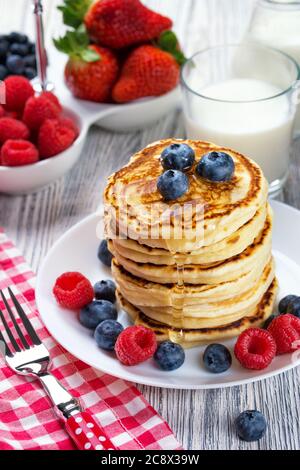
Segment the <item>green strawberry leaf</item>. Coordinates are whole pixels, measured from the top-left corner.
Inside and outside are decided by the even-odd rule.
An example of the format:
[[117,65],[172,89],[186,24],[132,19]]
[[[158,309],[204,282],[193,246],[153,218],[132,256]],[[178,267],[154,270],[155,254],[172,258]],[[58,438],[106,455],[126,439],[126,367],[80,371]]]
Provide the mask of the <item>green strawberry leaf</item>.
[[182,51],[178,50],[176,50],[172,52],[172,54],[176,60],[177,62],[180,66],[184,64],[186,61],[187,60]]
[[67,31],[64,36],[53,40],[55,46],[59,51],[67,54],[71,57],[76,58],[81,58],[85,62],[95,62],[101,58],[99,54],[94,50],[89,48],[89,39],[85,30],[81,27],[74,31]]
[[171,52],[176,49],[178,42],[177,38],[174,32],[170,30],[169,30],[162,32],[159,38],[158,39],[158,46],[163,50]]
[[63,20],[64,24],[73,28],[78,28],[82,24],[85,15],[92,3],[92,0],[63,0],[63,4],[56,7],[62,12],[63,16]]
[[173,31],[169,30],[165,30],[167,31],[162,32],[157,41],[156,44],[159,48],[171,54],[175,59],[179,65],[183,65],[186,60],[185,56],[184,55],[179,46],[179,43],[176,35]]

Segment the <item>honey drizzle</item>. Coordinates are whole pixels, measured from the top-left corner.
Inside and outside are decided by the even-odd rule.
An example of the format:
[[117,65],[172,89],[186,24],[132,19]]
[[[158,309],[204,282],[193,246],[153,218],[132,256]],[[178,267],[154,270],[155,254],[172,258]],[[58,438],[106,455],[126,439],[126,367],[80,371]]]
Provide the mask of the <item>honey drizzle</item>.
[[171,298],[172,300],[172,312],[173,327],[169,328],[169,336],[170,340],[176,343],[182,343],[184,340],[183,319],[184,295],[185,291],[184,276],[184,265],[181,260],[179,263],[176,253],[171,253],[174,257],[176,266],[177,276],[177,283],[174,288],[173,294]]

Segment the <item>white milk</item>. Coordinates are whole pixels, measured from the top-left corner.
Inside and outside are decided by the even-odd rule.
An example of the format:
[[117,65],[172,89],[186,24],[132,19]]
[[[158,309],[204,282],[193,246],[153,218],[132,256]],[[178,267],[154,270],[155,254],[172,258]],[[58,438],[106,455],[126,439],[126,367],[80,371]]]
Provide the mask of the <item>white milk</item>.
[[300,6],[297,8],[284,9],[265,7],[258,5],[251,22],[250,28],[245,39],[258,41],[266,45],[280,49],[290,55],[300,64]]
[[258,41],[268,46],[274,47],[283,51],[290,55],[300,64],[300,8],[297,10],[287,10],[283,11],[273,10],[269,8],[261,8],[254,17],[248,33],[245,39]]
[[[270,5],[266,5],[263,3],[259,3],[256,9],[251,22],[249,30],[244,39],[246,41],[256,41],[268,46],[279,49],[294,58],[300,66],[300,5],[283,6],[280,8],[275,3],[272,9]],[[295,126],[296,132],[300,132],[300,107],[298,104],[298,109],[296,117]]]
[[[255,160],[262,168],[268,181],[272,182],[285,176],[288,166],[289,152],[293,123],[287,96],[285,95],[267,100],[264,99],[281,93],[281,89],[261,80],[237,78],[214,84],[200,91],[201,95],[220,100],[248,100],[243,103],[218,101],[192,96],[185,114],[186,124],[188,138],[210,141],[222,146],[230,147]],[[253,101],[260,99],[265,101]]]

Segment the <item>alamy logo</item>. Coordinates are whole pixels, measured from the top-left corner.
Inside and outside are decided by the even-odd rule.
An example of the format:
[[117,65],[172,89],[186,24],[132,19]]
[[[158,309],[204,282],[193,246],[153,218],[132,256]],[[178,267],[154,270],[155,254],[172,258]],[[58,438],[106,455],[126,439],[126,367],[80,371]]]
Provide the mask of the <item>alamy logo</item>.
[[204,207],[202,203],[194,204],[189,203],[168,205],[168,204],[155,204],[149,204],[146,213],[144,205],[134,205],[134,215],[132,212],[132,207],[124,205],[122,208],[117,209],[111,205],[104,205],[102,214],[99,214],[103,222],[101,231],[103,237],[103,230],[106,238],[112,239],[125,239],[129,238],[136,239],[152,239],[179,240],[184,239],[198,242],[203,241],[204,235]]

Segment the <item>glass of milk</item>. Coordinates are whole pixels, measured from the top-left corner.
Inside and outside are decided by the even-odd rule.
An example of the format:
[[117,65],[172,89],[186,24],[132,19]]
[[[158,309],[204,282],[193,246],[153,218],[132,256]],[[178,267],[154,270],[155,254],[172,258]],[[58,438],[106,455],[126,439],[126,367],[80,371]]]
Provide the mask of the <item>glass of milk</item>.
[[[290,0],[259,0],[256,4],[249,27],[244,39],[246,41],[256,41],[279,49],[293,57],[300,66],[300,1]],[[296,120],[294,129],[296,134],[300,134],[300,106],[299,104],[296,116]]]
[[221,146],[229,147],[246,155],[255,160],[262,168],[269,183],[270,193],[277,193],[282,187],[288,174],[290,146],[298,96],[297,86],[300,75],[299,67],[291,57],[279,51],[260,44],[228,45],[214,47],[197,53],[184,64],[181,77],[183,97],[183,105],[186,129],[188,138],[210,141]]

